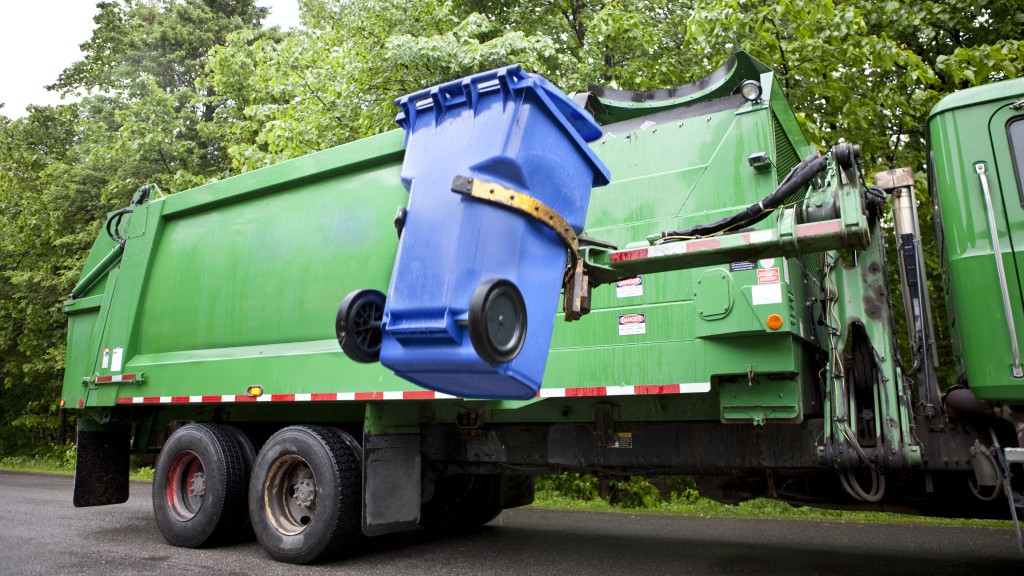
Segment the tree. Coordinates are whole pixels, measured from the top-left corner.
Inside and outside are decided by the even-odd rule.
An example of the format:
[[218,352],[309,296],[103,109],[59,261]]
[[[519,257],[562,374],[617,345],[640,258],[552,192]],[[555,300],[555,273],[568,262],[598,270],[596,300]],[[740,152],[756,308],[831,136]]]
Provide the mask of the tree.
[[66,68],[52,88],[65,93],[86,94],[81,103],[54,107],[31,107],[28,117],[12,121],[0,116],[0,208],[5,216],[0,227],[0,374],[5,400],[0,406],[0,454],[48,443],[59,429],[58,404],[63,370],[66,322],[59,306],[80,275],[84,260],[108,211],[123,206],[142,183],[155,182],[167,191],[184,190],[226,173],[225,155],[220,142],[203,129],[222,102],[214,92],[195,89],[210,49],[237,29],[257,28],[266,11],[249,1],[197,0],[125,0],[100,3],[93,37],[82,46],[86,57]]

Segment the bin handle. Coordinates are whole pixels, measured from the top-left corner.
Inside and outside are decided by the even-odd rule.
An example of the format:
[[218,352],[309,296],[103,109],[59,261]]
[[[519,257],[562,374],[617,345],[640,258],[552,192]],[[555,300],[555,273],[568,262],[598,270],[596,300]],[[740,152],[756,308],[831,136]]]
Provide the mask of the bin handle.
[[570,253],[569,261],[563,280],[564,299],[563,310],[567,322],[577,320],[590,311],[591,285],[583,261],[579,256],[579,240],[573,228],[561,215],[538,199],[519,191],[493,182],[489,182],[464,176],[456,176],[453,180],[451,190],[456,193],[510,209],[541,223],[555,232],[566,245]]

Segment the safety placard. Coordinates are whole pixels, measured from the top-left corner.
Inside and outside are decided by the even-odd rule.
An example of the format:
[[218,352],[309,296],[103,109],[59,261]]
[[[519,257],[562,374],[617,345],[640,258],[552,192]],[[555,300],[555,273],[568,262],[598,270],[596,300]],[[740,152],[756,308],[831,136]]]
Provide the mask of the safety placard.
[[618,316],[618,332],[620,336],[637,335],[646,334],[646,314],[627,314]]
[[638,276],[637,277],[620,280],[616,283],[616,297],[619,298],[643,296],[643,282],[642,277]]
[[776,283],[780,282],[780,269],[776,267],[774,268],[764,269],[760,269],[757,271],[758,283],[762,284],[771,283]]
[[112,354],[110,371],[114,372],[119,372],[122,370],[123,348],[114,348]]
[[110,362],[110,348],[104,348],[102,357],[102,361],[101,366],[104,369],[108,369]]

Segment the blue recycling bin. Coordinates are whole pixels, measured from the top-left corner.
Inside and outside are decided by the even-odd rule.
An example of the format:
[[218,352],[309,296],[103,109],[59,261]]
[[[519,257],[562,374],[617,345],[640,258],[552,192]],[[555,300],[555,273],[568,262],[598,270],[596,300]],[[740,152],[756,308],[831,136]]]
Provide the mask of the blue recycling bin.
[[608,184],[609,172],[585,143],[601,137],[601,130],[591,117],[562,92],[540,76],[523,72],[519,66],[508,66],[447,83],[399,98],[397,122],[406,130],[402,182],[411,193],[382,319],[381,362],[401,377],[435,391],[468,398],[524,399],[536,396],[543,379],[568,252],[561,237],[543,223],[501,206],[453,192],[453,182],[458,176],[494,184],[533,197],[560,214],[578,234],[584,226],[591,187]]

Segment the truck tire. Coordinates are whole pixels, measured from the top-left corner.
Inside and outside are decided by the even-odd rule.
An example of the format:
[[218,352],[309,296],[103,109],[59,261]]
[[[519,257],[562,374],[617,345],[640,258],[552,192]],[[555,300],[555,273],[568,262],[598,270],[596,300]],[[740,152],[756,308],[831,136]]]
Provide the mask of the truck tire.
[[353,550],[361,537],[362,465],[362,449],[358,442],[347,433],[339,429],[325,426],[290,426],[279,431],[269,438],[256,459],[250,483],[249,512],[257,539],[270,556],[276,560],[296,564],[305,564],[321,561]]
[[242,502],[245,509],[245,520],[244,525],[240,525],[236,534],[235,542],[247,542],[253,540],[255,536],[248,515],[248,491],[251,474],[257,453],[253,441],[244,431],[233,425],[220,425],[232,438],[238,447],[242,460],[244,493]]
[[246,471],[238,444],[228,431],[214,424],[194,423],[183,426],[172,435],[165,444],[156,465],[152,494],[155,520],[161,533],[171,545],[190,548],[206,547],[230,542],[237,538],[239,529],[246,521]]
[[500,476],[480,474],[454,474],[438,478],[435,484],[434,496],[421,506],[420,525],[426,529],[438,531],[454,531],[474,528],[484,525],[498,516],[502,511],[500,487]]

